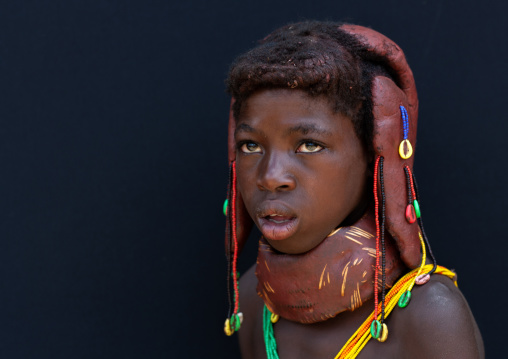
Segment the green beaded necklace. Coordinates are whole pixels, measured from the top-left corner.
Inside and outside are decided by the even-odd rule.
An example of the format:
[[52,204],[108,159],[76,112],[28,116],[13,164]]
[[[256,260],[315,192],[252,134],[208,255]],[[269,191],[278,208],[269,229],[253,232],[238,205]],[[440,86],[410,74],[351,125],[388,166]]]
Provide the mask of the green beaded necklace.
[[273,325],[271,321],[271,316],[272,314],[265,305],[263,311],[263,329],[265,345],[266,347],[267,359],[279,359],[277,351],[277,346],[273,330]]

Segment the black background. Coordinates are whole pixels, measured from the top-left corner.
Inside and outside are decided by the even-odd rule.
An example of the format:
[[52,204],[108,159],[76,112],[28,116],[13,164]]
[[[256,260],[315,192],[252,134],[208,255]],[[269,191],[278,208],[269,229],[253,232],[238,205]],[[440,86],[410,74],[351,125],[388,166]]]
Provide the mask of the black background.
[[[347,1],[156,1],[152,0],[48,1],[1,1],[0,6],[0,358],[237,358],[236,338],[226,338],[222,331],[226,312],[223,201],[227,182],[226,127],[229,100],[223,84],[231,60],[272,30],[288,22],[306,19],[342,20],[373,27],[396,41],[405,51],[416,78],[421,103],[416,167],[427,231],[439,263],[459,271],[459,283],[475,315],[485,341],[487,357],[500,357],[506,335],[506,204],[506,125],[508,3],[500,1]],[[241,258],[243,271],[255,260],[254,241]]]

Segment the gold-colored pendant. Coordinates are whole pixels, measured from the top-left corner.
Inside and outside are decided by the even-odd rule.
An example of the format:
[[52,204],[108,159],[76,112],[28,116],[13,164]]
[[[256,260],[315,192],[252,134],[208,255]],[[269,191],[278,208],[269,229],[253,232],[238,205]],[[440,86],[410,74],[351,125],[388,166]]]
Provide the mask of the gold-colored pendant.
[[379,342],[385,342],[387,340],[388,334],[388,329],[385,323],[383,323],[382,326],[382,331],[381,335],[378,339]]
[[402,141],[399,146],[399,154],[402,159],[408,159],[412,156],[413,152],[412,146],[409,140],[406,139]]

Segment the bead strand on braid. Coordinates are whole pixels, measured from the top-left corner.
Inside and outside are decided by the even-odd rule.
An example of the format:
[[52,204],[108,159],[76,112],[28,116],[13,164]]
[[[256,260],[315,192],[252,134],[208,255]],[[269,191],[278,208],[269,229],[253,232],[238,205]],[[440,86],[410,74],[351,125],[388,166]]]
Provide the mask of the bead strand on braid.
[[410,176],[409,167],[406,165],[404,168],[405,173],[406,177],[407,192],[408,200],[408,205],[412,204],[412,192]]
[[370,330],[371,329],[372,336],[376,339],[380,337],[382,326],[378,319],[378,299],[379,279],[378,272],[379,274],[380,247],[379,249],[380,239],[379,210],[378,183],[379,165],[382,158],[381,156],[377,156],[374,168],[374,176],[373,187],[375,206],[376,237],[376,259],[374,271],[374,309],[375,315],[372,321]]
[[406,175],[408,176],[409,180],[410,188],[413,200],[417,200],[415,191],[413,181],[413,175],[409,167],[410,166],[405,165]]
[[231,317],[232,311],[232,295],[231,288],[232,266],[232,246],[231,223],[231,198],[232,170],[232,163],[229,167],[228,179],[227,198],[226,223],[226,240],[227,246],[226,250],[227,266],[227,284],[228,306],[228,318]]
[[[228,317],[225,322],[224,329],[226,335],[231,336],[234,332],[239,330],[240,328],[243,317],[242,313],[239,313],[239,297],[237,263],[238,257],[238,246],[236,226],[236,199],[237,195],[236,180],[236,164],[233,160],[230,167],[230,187],[228,193],[227,220],[228,225],[227,228],[228,241],[227,256],[231,264],[228,263],[228,297],[230,308],[229,307]],[[231,295],[230,280],[233,280],[233,295]],[[231,296],[234,303],[234,308],[231,314]],[[233,252],[232,257],[232,261],[231,258],[231,252]]]
[[403,139],[406,140],[408,139],[409,130],[409,126],[408,115],[407,111],[404,106],[400,106],[403,122]]
[[381,269],[382,277],[381,306],[381,323],[384,324],[385,312],[386,276],[385,270],[386,266],[385,240],[385,220],[386,222],[385,214],[385,210],[386,198],[384,186],[384,174],[383,167],[384,159],[382,156],[380,159],[379,169],[380,185],[382,199],[381,206],[381,218],[380,231],[381,237],[382,259],[382,265]]
[[413,202],[414,197],[413,196],[413,191],[411,183],[411,176],[409,167],[407,165],[404,167],[404,171],[406,176],[407,194],[408,198],[408,202],[405,213],[406,219],[408,223],[412,224],[417,221],[417,216]]
[[[437,262],[435,257],[433,253],[424,228],[423,223],[422,217],[418,218],[418,223],[420,228],[423,235],[424,241],[428,251],[428,253],[433,263],[433,268],[426,274],[431,275],[436,271],[437,267]],[[419,202],[421,200],[420,199],[417,182],[415,177],[413,173],[413,180],[415,192],[416,197]]]
[[[237,264],[238,247],[236,233],[236,211],[235,207],[236,195],[236,171],[235,162],[232,162],[229,167],[229,176],[227,196],[226,219],[226,255],[228,263],[227,274],[227,287],[229,308],[228,309],[228,316],[224,325],[224,331],[227,336],[231,336],[236,331],[240,328],[241,319],[238,315],[238,291],[237,274],[236,270]],[[231,290],[231,280],[233,280],[233,294]]]
[[378,183],[378,173],[380,158],[382,157],[377,157],[375,164],[374,171],[374,192],[375,210],[376,232],[376,260],[374,276],[374,298],[375,312],[375,316],[377,319],[378,297],[378,279],[379,257],[379,239],[380,235],[379,218],[379,203],[377,183]]
[[235,303],[234,310],[234,314],[238,314],[239,302],[238,284],[237,275],[238,246],[236,228],[236,162],[233,162],[232,167],[232,184],[231,193],[232,191],[231,205],[232,231],[232,235],[234,244],[233,267],[233,279]]

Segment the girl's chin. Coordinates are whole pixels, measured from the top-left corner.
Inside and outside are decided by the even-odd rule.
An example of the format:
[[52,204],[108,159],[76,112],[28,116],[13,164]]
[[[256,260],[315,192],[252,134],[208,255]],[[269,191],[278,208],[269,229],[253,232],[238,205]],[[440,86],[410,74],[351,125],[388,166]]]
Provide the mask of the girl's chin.
[[316,243],[312,242],[313,243],[302,243],[302,240],[297,238],[290,238],[285,241],[281,241],[277,240],[273,241],[265,237],[266,240],[270,246],[278,252],[285,254],[291,254],[295,255],[299,254],[303,254],[310,251],[318,246],[323,240],[317,240]]

